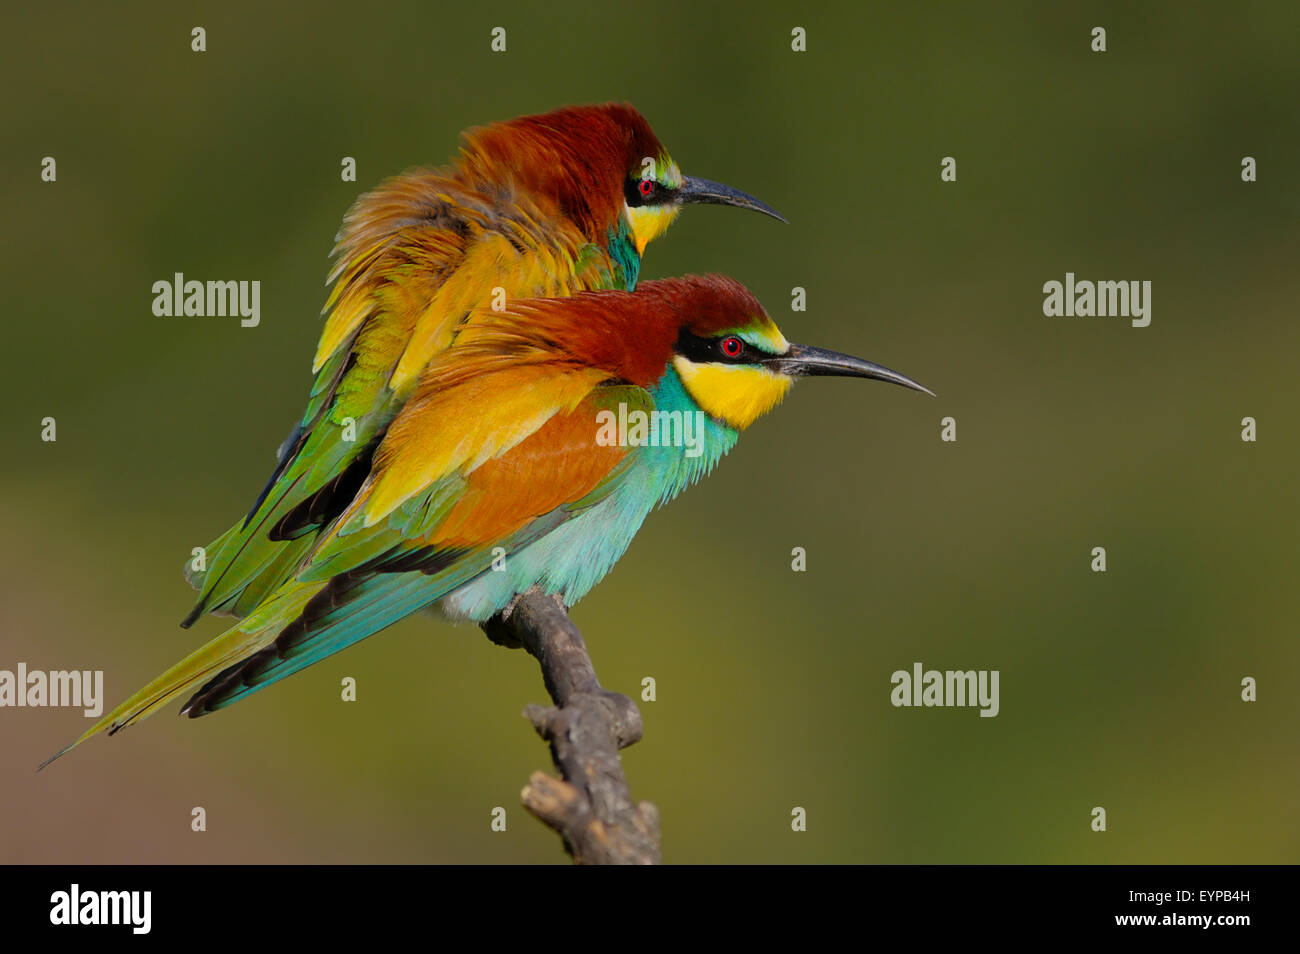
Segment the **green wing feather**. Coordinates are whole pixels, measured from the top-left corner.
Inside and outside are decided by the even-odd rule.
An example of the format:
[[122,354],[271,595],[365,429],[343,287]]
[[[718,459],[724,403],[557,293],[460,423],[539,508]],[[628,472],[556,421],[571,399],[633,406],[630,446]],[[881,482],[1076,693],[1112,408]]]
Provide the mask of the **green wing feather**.
[[520,195],[513,207],[487,207],[480,196],[438,173],[421,172],[394,178],[358,201],[350,213],[335,251],[339,258],[328,308],[332,310],[321,340],[321,361],[304,415],[282,450],[276,469],[249,514],[206,548],[206,571],[185,571],[200,595],[182,625],[189,626],[205,613],[243,617],[285,582],[310,549],[314,538],[349,502],[370,468],[370,455],[410,395],[414,381],[394,383],[394,377],[419,341],[450,339],[458,322],[500,285],[513,298],[570,294],[581,289],[605,287],[619,278],[606,251],[580,237],[571,222],[549,222]]

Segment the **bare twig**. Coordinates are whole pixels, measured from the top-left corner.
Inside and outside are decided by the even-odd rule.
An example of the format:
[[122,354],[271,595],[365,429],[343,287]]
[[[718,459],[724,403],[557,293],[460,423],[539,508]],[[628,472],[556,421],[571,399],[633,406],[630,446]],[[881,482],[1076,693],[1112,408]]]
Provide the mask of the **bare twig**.
[[559,833],[576,864],[657,864],[660,860],[658,810],[648,801],[633,804],[617,751],[641,739],[642,718],[631,698],[601,688],[583,640],[561,601],[534,588],[519,596],[506,611],[483,625],[488,637],[502,646],[523,647],[539,661],[546,687],[556,707],[529,705],[523,713],[551,747],[553,760],[564,780],[536,771],[521,794],[526,809]]

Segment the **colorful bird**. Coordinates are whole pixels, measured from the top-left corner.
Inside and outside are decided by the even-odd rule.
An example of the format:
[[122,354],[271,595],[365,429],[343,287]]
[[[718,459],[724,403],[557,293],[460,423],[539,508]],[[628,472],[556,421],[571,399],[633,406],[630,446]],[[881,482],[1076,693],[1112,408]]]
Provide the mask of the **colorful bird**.
[[279,449],[277,466],[248,514],[204,550],[203,570],[187,564],[186,575],[200,594],[183,627],[207,612],[242,617],[276,591],[314,546],[319,532],[338,516],[372,468],[372,456],[398,411],[407,403],[428,363],[452,344],[483,302],[570,295],[587,289],[634,289],[645,245],[663,233],[686,203],[727,204],[781,217],[755,198],[721,184],[682,175],[641,115],[629,105],[607,104],[515,119],[465,133],[460,158],[449,168],[414,171],[390,180],[354,203],[337,240],[326,321],[313,362],[314,379],[305,413]]
[[635,292],[595,291],[562,298],[513,301],[500,312],[483,303],[475,308],[454,347],[433,355],[408,401],[389,426],[365,474],[282,583],[239,623],[167,671],[95,724],[76,744],[106,729],[112,733],[185,694],[183,713],[193,717],[227,706],[376,632],[419,609],[435,605],[451,619],[483,621],[504,610],[516,594],[536,585],[572,605],[601,580],[623,553],[649,513],[710,472],[752,422],[780,402],[798,376],[831,375],[872,378],[927,391],[906,376],[858,358],[788,342],[753,295],[730,277],[708,276],[646,282]]

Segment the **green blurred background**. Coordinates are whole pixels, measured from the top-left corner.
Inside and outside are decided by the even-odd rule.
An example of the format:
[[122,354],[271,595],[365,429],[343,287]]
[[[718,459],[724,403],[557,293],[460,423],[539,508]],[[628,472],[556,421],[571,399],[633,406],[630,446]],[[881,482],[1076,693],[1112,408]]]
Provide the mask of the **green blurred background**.
[[[1294,862],[1299,861],[1296,542],[1298,166],[1297,4],[1118,3],[800,7],[769,2],[715,6],[697,1],[643,5],[320,4],[290,13],[253,4],[23,5],[8,10],[0,69],[4,82],[5,433],[0,489],[0,667],[103,669],[109,707],[222,628],[217,619],[177,629],[192,600],[180,565],[250,505],[306,395],[331,240],[352,199],[390,174],[451,158],[461,128],[568,104],[626,98],[643,111],[683,169],[749,190],[786,213],[790,226],[723,208],[691,209],[647,256],[643,278],[713,270],[738,276],[764,300],[790,338],[860,354],[916,376],[938,400],[882,385],[813,380],[749,432],[712,478],[651,519],[616,571],[575,610],[605,685],[632,695],[653,675],[659,700],[642,704],[646,738],[624,754],[634,795],[659,805],[668,862]],[[533,660],[489,644],[477,630],[418,616],[210,719],[156,718],[34,774],[34,766],[87,725],[72,709],[0,709],[0,860],[34,862],[564,862],[557,838],[519,808],[520,786],[550,759],[519,712],[545,695]],[[889,674],[919,661],[931,668],[1000,669],[1002,713],[891,707]],[[1153,323],[1043,318],[1041,285],[1069,271],[1081,278],[1152,280]],[[197,279],[260,279],[263,321],[153,317],[151,284],[178,271]],[[359,702],[339,702],[341,677],[358,679]],[[1241,677],[1258,678],[1259,702],[1239,701]],[[957,157],[958,182],[940,183],[941,157]],[[790,313],[791,287],[807,288],[808,312]],[[508,52],[491,54],[489,31],[507,27]],[[1109,572],[1089,571],[1095,545],[1108,547]],[[208,52],[189,52],[192,26],[206,27]],[[357,158],[358,182],[340,182],[341,157]],[[807,548],[808,572],[790,572],[791,547]],[[1239,180],[1244,155],[1258,159],[1258,183]],[[939,441],[941,417],[957,419],[958,442]],[[44,416],[58,419],[58,443],[39,441]],[[1108,28],[1108,52],[1089,51],[1095,25]],[[1258,419],[1258,443],[1239,440],[1245,415]],[[489,830],[492,807],[508,808],[507,832]],[[58,183],[39,181],[45,155],[57,158]],[[807,28],[807,53],[790,52],[793,26]],[[208,832],[189,831],[194,805],[207,809]],[[1092,807],[1107,808],[1108,832],[1090,831]],[[791,807],[807,808],[808,831],[791,832]]]

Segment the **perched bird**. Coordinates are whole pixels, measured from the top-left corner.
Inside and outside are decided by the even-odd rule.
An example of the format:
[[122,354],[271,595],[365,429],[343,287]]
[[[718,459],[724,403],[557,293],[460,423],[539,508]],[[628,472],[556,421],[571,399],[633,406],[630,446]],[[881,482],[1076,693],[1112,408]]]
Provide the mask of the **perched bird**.
[[204,570],[185,569],[200,596],[182,626],[189,626],[206,612],[243,617],[276,590],[315,545],[318,533],[343,511],[371,469],[374,452],[431,360],[453,344],[478,306],[490,300],[564,296],[588,289],[634,289],[645,245],[662,234],[685,204],[726,204],[781,217],[755,198],[721,184],[682,175],[639,112],[626,104],[566,108],[466,132],[459,159],[448,168],[414,171],[390,180],[358,200],[348,214],[337,241],[326,320],[313,363],[314,380],[305,412],[281,446],[275,470],[248,514],[205,549]]
[[350,498],[277,588],[236,625],[164,673],[94,725],[77,743],[106,729],[112,733],[185,694],[183,713],[195,717],[219,709],[357,642],[421,608],[436,606],[449,618],[484,621],[504,609],[516,594],[536,585],[572,605],[600,581],[624,552],[649,512],[707,474],[753,421],[779,403],[798,376],[829,375],[871,378],[926,391],[906,376],[858,358],[788,342],[754,296],[730,277],[707,276],[646,282],[634,293],[598,290],[569,297],[512,301],[502,312],[478,305],[453,348],[432,355],[411,396],[387,430]]

